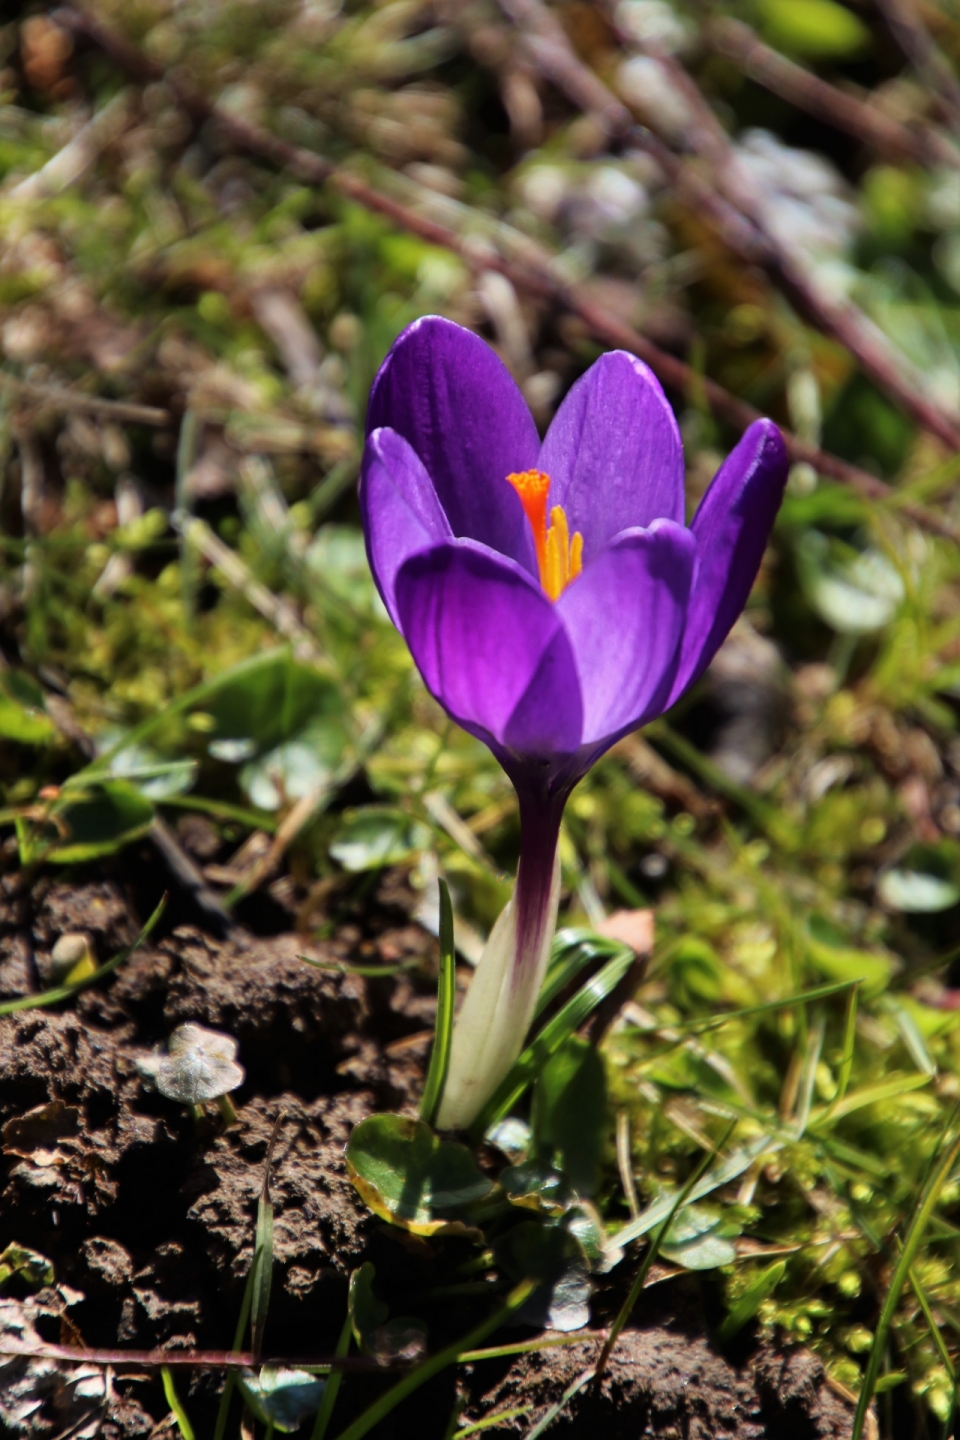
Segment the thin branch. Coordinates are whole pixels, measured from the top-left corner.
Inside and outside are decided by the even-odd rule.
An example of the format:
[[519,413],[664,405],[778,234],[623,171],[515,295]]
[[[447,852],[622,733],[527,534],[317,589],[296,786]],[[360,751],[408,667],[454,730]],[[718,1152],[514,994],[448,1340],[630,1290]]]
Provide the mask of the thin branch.
[[921,80],[936,96],[955,133],[960,134],[960,86],[949,62],[936,45],[916,11],[912,0],[878,0],[879,7],[886,19],[889,29]]
[[897,121],[874,106],[831,84],[764,43],[748,25],[728,17],[718,17],[704,28],[705,39],[721,54],[734,61],[749,78],[806,113],[847,133],[887,158],[897,157],[926,165],[946,164],[960,168],[960,152],[938,132],[929,128],[912,128]]
[[352,749],[333,772],[297,801],[279,824],[266,852],[256,859],[226,898],[226,905],[233,906],[265,883],[279,868],[285,853],[305,828],[324,811],[336,794],[353,779],[367,759],[379,745],[388,729],[392,716],[389,711],[377,715],[370,721]]
[[220,1370],[247,1369],[257,1365],[323,1369],[334,1369],[383,1372],[391,1366],[363,1356],[344,1357],[332,1355],[327,1356],[265,1360],[248,1352],[236,1351],[116,1350],[79,1348],[61,1345],[49,1345],[29,1347],[0,1343],[0,1357],[116,1367],[130,1365],[145,1368],[216,1369]]
[[[647,363],[664,385],[682,393],[700,394],[716,416],[741,431],[761,417],[761,412],[652,342],[609,310],[591,301],[580,287],[568,282],[551,260],[507,260],[486,243],[482,245],[409,208],[313,152],[301,149],[246,121],[222,113],[203,96],[187,87],[181,76],[166,77],[186,110],[200,121],[214,119],[222,132],[237,148],[290,171],[308,184],[333,184],[341,194],[422,239],[457,254],[471,271],[500,270],[519,288],[550,301],[578,316],[592,335],[605,344],[630,351]],[[810,463],[819,474],[849,485],[869,500],[894,502],[906,516],[928,531],[960,543],[960,527],[924,506],[897,501],[896,491],[878,478],[784,431],[784,439],[792,460]],[[148,83],[165,77],[165,71],[94,19],[71,9],[57,10],[56,22],[93,42],[134,77]]]
[[[887,336],[849,299],[829,295],[817,283],[807,255],[770,230],[762,197],[754,191],[729,139],[696,82],[678,62],[655,45],[646,44],[639,48],[659,63],[688,104],[693,120],[687,136],[695,153],[706,163],[721,195],[708,200],[708,187],[702,184],[698,193],[712,220],[718,221],[724,240],[749,263],[760,264],[824,332],[837,340],[854,356],[862,368],[916,423],[936,436],[951,450],[960,450],[960,416],[950,416],[929,399],[922,374]],[[588,69],[566,44],[571,57],[565,70],[557,70],[549,77],[562,86],[570,68]],[[502,7],[522,5],[525,15],[544,9],[540,0],[500,0]],[[582,77],[568,95],[576,104],[587,89]],[[729,213],[726,200],[740,215]]]
[[624,137],[636,126],[631,112],[590,67],[580,60],[571,46],[561,22],[540,0],[499,0],[500,8],[516,28],[529,59],[538,71],[552,81],[577,107],[593,117],[611,139]]
[[247,934],[226,910],[218,897],[207,884],[194,862],[180,844],[176,836],[163,819],[156,814],[149,830],[148,837],[180,887],[204,914],[218,936],[223,938],[229,935],[246,949]]
[[287,601],[275,595],[254,576],[242,558],[219,538],[205,521],[175,511],[170,521],[188,544],[194,545],[209,563],[282,635],[291,641],[294,653],[298,659],[318,664],[324,663],[324,658],[309,631],[304,627]]
[[68,143],[40,168],[15,185],[9,193],[9,199],[20,202],[42,200],[58,195],[74,185],[95,162],[102,150],[117,140],[133,119],[131,97],[125,91],[114,97],[79,130]]
[[9,391],[13,396],[64,412],[83,412],[121,423],[142,424],[163,427],[170,426],[174,419],[169,411],[156,407],[121,401],[115,401],[69,389],[63,386],[24,381],[7,374],[0,373],[0,392]]

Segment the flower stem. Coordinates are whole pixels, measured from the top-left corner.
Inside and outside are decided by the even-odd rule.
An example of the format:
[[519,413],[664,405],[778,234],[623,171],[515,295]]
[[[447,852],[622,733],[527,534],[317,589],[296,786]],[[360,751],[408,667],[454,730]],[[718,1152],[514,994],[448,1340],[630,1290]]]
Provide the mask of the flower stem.
[[459,1129],[468,1126],[500,1083],[519,1054],[531,1022],[549,955],[555,926],[559,894],[558,835],[565,797],[518,785],[521,823],[521,853],[515,892],[495,924],[473,978],[453,1033],[448,1076],[436,1124],[443,1129]]

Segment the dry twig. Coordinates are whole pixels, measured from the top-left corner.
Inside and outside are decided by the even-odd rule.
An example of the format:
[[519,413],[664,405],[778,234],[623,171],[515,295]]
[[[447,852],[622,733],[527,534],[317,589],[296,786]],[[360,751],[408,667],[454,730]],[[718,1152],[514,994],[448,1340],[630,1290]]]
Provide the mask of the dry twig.
[[22,400],[63,412],[78,412],[90,414],[120,423],[142,424],[160,427],[170,426],[173,418],[169,411],[157,407],[128,402],[110,400],[102,397],[90,395],[58,385],[24,381],[7,374],[0,374],[0,392],[5,391]]
[[247,599],[249,603],[285,637],[290,640],[296,658],[316,664],[324,664],[324,658],[313,638],[297,617],[289,603],[275,595],[254,576],[240,556],[222,541],[203,520],[176,511],[171,518],[173,525],[188,543],[194,546],[223,577]]
[[[723,239],[750,264],[759,264],[796,299],[813,322],[843,345],[872,379],[921,426],[952,449],[960,449],[960,417],[950,417],[928,398],[922,376],[892,342],[850,300],[826,294],[813,277],[806,257],[772,233],[766,222],[764,205],[749,183],[728,138],[696,83],[676,60],[649,43],[641,48],[662,66],[688,104],[693,120],[687,138],[694,152],[707,163],[718,188],[692,180],[676,159],[665,162],[672,180],[686,181],[685,189],[720,230]],[[611,135],[633,135],[624,121],[625,108],[574,51],[560,24],[539,0],[500,0],[501,7],[524,33],[531,56],[574,103],[598,119]]]
[[889,29],[923,82],[936,96],[955,133],[960,134],[960,86],[950,64],[940,51],[917,13],[912,0],[879,0],[879,8],[885,15]]
[[734,61],[751,79],[804,112],[849,134],[885,158],[901,158],[925,165],[947,164],[960,168],[960,153],[942,134],[928,127],[914,128],[900,123],[873,105],[831,84],[764,43],[748,25],[728,17],[720,17],[705,27],[705,37],[719,53]]
[[[218,111],[216,105],[187,86],[180,75],[170,75],[98,21],[70,8],[56,11],[57,22],[98,46],[130,75],[145,84],[165,77],[184,108],[198,121],[215,120],[221,131],[237,148],[286,169],[311,185],[333,184],[340,193],[422,239],[459,255],[470,270],[494,269],[506,275],[516,287],[553,302],[577,316],[597,340],[632,352],[649,365],[663,384],[679,392],[700,394],[716,416],[742,431],[762,415],[760,411],[662,349],[604,307],[591,301],[581,288],[569,282],[550,262],[506,260],[485,244],[478,249],[475,242],[414,211],[321,156],[276,137],[260,127]],[[792,459],[810,464],[822,475],[851,486],[867,499],[896,502],[896,491],[878,478],[784,430],[784,439]],[[899,501],[900,511],[928,531],[960,543],[960,527],[924,506]]]

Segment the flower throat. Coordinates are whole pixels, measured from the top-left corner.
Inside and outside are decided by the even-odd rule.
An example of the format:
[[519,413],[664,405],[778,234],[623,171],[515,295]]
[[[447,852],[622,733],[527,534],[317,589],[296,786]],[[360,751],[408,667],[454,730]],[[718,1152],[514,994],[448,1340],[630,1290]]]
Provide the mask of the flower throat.
[[579,531],[570,536],[567,518],[562,506],[553,506],[547,523],[547,499],[550,486],[550,476],[539,469],[509,474],[506,479],[514,488],[521,502],[533,535],[541,585],[551,601],[556,601],[570,583],[582,572],[583,537]]

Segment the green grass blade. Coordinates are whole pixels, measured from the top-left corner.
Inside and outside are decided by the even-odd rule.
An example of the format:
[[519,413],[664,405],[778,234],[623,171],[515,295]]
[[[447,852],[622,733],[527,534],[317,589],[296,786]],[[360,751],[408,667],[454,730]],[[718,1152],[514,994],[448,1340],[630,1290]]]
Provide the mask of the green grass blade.
[[460,1357],[460,1363],[474,1363],[484,1360],[537,1352],[544,1350],[581,1343],[582,1336],[575,1333],[546,1338],[540,1337],[530,1341],[523,1341],[471,1351],[464,1352]]
[[510,1420],[527,1414],[532,1407],[530,1405],[502,1411],[457,1429],[454,1433],[454,1440],[463,1440],[463,1438],[503,1424]]
[[904,1238],[902,1249],[893,1273],[877,1326],[860,1392],[850,1440],[861,1440],[869,1406],[875,1391],[896,1308],[938,1199],[960,1155],[960,1136],[958,1134],[931,1173],[920,1196]]
[[161,1371],[162,1382],[166,1400],[174,1417],[183,1440],[195,1440],[195,1435],[190,1421],[177,1393],[172,1372],[168,1366],[162,1366]]
[[417,1366],[377,1400],[340,1434],[337,1440],[359,1440],[391,1413],[397,1405],[444,1368],[457,1362],[462,1352],[473,1349],[522,1307],[537,1286],[535,1280],[525,1280],[513,1289],[504,1304],[472,1331]]
[[641,1032],[645,1034],[666,1030],[684,1035],[704,1033],[721,1027],[731,1021],[755,1017],[765,1013],[778,1012],[844,993],[855,993],[859,985],[857,981],[842,981],[822,985],[785,998],[768,1001],[744,1008],[723,1012],[710,1018],[657,1024]]
[[254,1263],[253,1267],[255,1276],[252,1291],[251,1320],[251,1348],[254,1354],[259,1354],[268,1312],[273,1272],[273,1207],[265,1192],[260,1198],[258,1205]]
[[731,1308],[719,1329],[718,1333],[720,1340],[725,1342],[733,1337],[755,1316],[761,1305],[774,1291],[786,1272],[787,1266],[786,1261],[781,1260],[762,1270],[751,1282],[737,1301]]
[[936,1321],[926,1291],[913,1268],[909,1275],[911,1285],[925,1318],[932,1338],[940,1356],[941,1361],[952,1382],[956,1385],[957,1377],[956,1369],[943,1336],[941,1328]]
[[524,1436],[522,1440],[539,1440],[540,1437],[559,1415],[569,1401],[593,1379],[595,1373],[593,1369],[588,1369],[580,1374],[571,1384],[559,1399]]
[[26,1010],[51,1006],[70,999],[81,991],[93,985],[116,969],[135,952],[156,926],[164,910],[167,898],[165,894],[133,943],[106,962],[89,975],[74,983],[53,988],[36,995],[22,996],[0,1003],[0,1017]]
[[444,880],[439,879],[440,921],[439,927],[440,959],[437,1007],[434,1043],[420,1107],[420,1118],[429,1125],[433,1125],[441,1103],[448,1071],[453,1027],[456,986],[453,912],[448,888]]
[[837,1092],[834,1103],[841,1103],[846,1095],[851,1076],[855,1052],[856,1025],[859,995],[859,985],[854,985],[848,996],[844,1025],[844,1037],[837,1079]]
[[262,830],[269,834],[275,833],[279,825],[276,815],[268,812],[195,795],[177,795],[158,798],[156,802],[159,807],[194,811],[209,815],[218,820],[235,821],[252,830]]
[[666,1216],[653,1237],[630,1292],[625,1299],[603,1346],[594,1372],[598,1378],[603,1374],[610,1355],[641,1293],[648,1274],[659,1252],[662,1243],[675,1219],[690,1198],[709,1167],[723,1149],[733,1132],[735,1121],[728,1126],[724,1134],[711,1151],[704,1155],[699,1164],[674,1198]]
[[798,1100],[793,1128],[796,1140],[801,1139],[806,1129],[811,1112],[816,1074],[822,1050],[825,1028],[825,1023],[822,1017],[808,1032],[806,1053],[804,1057],[798,1091]]
[[87,765],[70,777],[68,784],[71,788],[109,770],[112,762],[123,750],[140,745],[166,724],[169,719],[209,700],[224,686],[275,664],[280,656],[290,653],[288,646],[281,646],[254,656],[233,666],[202,682],[167,704],[129,731]]
[[[242,1349],[243,1337],[249,1321],[258,1269],[256,1247],[255,1243],[254,1255],[246,1281],[232,1347],[233,1352],[238,1352]],[[231,1369],[227,1375],[219,1406],[212,1440],[224,1440],[231,1401],[236,1384],[236,1371]]]
[[558,994],[588,965],[596,961],[607,960],[621,953],[622,944],[600,936],[588,929],[568,927],[558,932],[553,942],[551,958],[535,1010],[535,1018],[541,1014]]
[[[324,1440],[332,1415],[343,1377],[341,1369],[333,1369],[327,1378],[322,1399],[311,1434],[311,1440]],[[336,1358],[344,1358],[348,1354],[352,1337],[352,1318],[348,1310],[336,1347],[335,1354]]]
[[[763,1153],[781,1149],[782,1145],[767,1135],[762,1135],[736,1151],[712,1171],[703,1174],[703,1168],[695,1175],[690,1199],[697,1201],[744,1173]],[[647,1233],[659,1223],[671,1208],[672,1198],[668,1195],[659,1197],[648,1206],[635,1221],[630,1221],[611,1238],[620,1248]],[[708,1154],[706,1164],[710,1163],[712,1155]]]
[[932,1077],[922,1072],[913,1074],[896,1074],[885,1080],[874,1082],[848,1094],[839,1102],[835,1100],[813,1111],[809,1120],[809,1128],[814,1129],[837,1120],[867,1106],[902,1095],[929,1085]]

